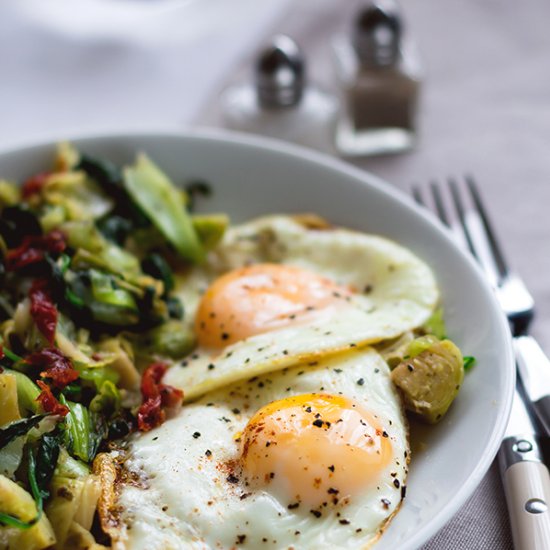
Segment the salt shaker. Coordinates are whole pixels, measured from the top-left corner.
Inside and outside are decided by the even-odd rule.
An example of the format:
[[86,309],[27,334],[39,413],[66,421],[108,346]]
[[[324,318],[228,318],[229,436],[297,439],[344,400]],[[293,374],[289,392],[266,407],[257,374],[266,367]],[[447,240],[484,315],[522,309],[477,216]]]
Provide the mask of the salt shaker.
[[341,84],[343,105],[336,135],[336,147],[341,154],[347,156],[361,156],[399,152],[411,148],[415,142],[417,105],[420,86],[420,69],[413,45],[403,40],[402,18],[393,2],[379,1],[370,3],[361,9],[355,18],[350,39],[341,38],[335,42],[335,52],[339,79]]
[[304,58],[296,43],[286,35],[277,35],[260,54],[255,64],[253,82],[231,87],[224,92],[221,99],[224,124],[231,129],[263,135],[293,142],[327,152],[335,152],[333,143],[338,107],[338,102],[335,97],[307,83]]

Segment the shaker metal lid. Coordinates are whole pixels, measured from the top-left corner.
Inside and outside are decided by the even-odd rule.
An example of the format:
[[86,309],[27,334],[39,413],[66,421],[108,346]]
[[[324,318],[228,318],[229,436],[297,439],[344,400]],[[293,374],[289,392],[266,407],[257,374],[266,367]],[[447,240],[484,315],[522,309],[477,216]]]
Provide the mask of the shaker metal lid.
[[276,35],[268,46],[260,54],[255,65],[255,77],[258,99],[261,105],[269,108],[288,107],[298,104],[302,96],[305,80],[305,64],[303,56],[297,44],[289,37],[285,35]]
[[398,60],[402,30],[401,18],[396,5],[393,1],[385,0],[376,0],[360,10],[354,22],[352,34],[353,45],[362,64],[372,66],[385,66],[392,65]]

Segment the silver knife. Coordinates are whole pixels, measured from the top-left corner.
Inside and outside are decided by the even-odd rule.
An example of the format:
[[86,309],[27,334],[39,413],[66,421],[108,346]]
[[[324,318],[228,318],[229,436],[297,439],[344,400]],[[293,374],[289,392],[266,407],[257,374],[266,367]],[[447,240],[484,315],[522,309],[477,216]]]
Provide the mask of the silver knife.
[[[550,361],[534,338],[527,336],[516,336],[514,339],[514,345],[518,368],[524,390],[530,402],[531,406],[547,436],[550,436]],[[550,541],[548,546],[550,549]]]
[[506,498],[515,550],[550,550],[550,477],[548,469],[544,463],[534,427],[520,393],[515,390],[511,414],[499,452],[498,457]]

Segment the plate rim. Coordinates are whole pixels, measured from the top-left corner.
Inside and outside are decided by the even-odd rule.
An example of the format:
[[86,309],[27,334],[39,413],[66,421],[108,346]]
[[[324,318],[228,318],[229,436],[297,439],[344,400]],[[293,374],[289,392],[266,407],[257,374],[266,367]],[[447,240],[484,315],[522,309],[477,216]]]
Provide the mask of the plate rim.
[[0,173],[3,159],[13,154],[32,154],[33,150],[56,146],[58,142],[68,141],[72,143],[99,142],[106,140],[164,139],[213,141],[240,145],[255,149],[267,150],[314,164],[321,165],[344,174],[409,209],[431,226],[473,270],[478,284],[486,290],[499,322],[499,330],[507,344],[502,352],[504,393],[499,406],[502,412],[498,417],[481,459],[470,473],[458,492],[454,494],[450,501],[402,546],[402,550],[419,548],[439,532],[456,514],[474,492],[489,469],[499,449],[510,414],[516,381],[516,373],[511,334],[505,317],[489,284],[480,268],[470,254],[463,250],[451,239],[450,234],[427,210],[423,209],[401,190],[368,171],[350,164],[339,158],[330,156],[305,147],[270,138],[215,128],[186,128],[179,130],[160,128],[138,129],[52,134],[12,144],[0,146]]

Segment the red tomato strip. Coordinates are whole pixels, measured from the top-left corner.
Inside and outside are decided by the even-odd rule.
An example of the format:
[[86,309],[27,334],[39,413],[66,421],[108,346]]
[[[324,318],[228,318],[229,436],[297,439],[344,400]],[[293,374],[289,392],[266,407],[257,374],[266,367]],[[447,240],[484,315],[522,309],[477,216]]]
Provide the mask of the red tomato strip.
[[39,374],[44,378],[50,379],[55,388],[62,389],[79,377],[79,373],[73,367],[69,359],[59,350],[55,348],[45,348],[26,357],[26,362],[40,368],[45,369]]
[[53,394],[50,388],[47,384],[40,380],[38,380],[37,383],[42,390],[40,394],[36,399],[41,405],[44,412],[51,413],[56,415],[65,416],[70,412],[67,406],[60,404]]
[[50,345],[53,345],[57,323],[58,316],[58,312],[48,288],[48,283],[46,279],[36,279],[30,288],[29,295],[31,302],[31,308],[30,312],[34,322],[40,331],[45,337]]
[[7,270],[14,271],[43,260],[47,252],[54,253],[60,253],[64,251],[66,247],[66,239],[64,234],[58,230],[54,230],[47,234],[42,236],[33,235],[25,237],[21,245],[14,249],[8,251],[6,261]]
[[46,182],[51,173],[39,173],[31,177],[25,181],[22,187],[22,195],[24,199],[28,199],[32,195],[40,193]]
[[169,366],[164,363],[157,362],[151,364],[143,373],[141,382],[142,404],[138,411],[138,429],[141,431],[148,431],[162,424],[166,417],[165,411],[162,409],[167,407],[172,408],[180,405],[183,398],[183,392],[172,386],[161,383],[161,380]]

